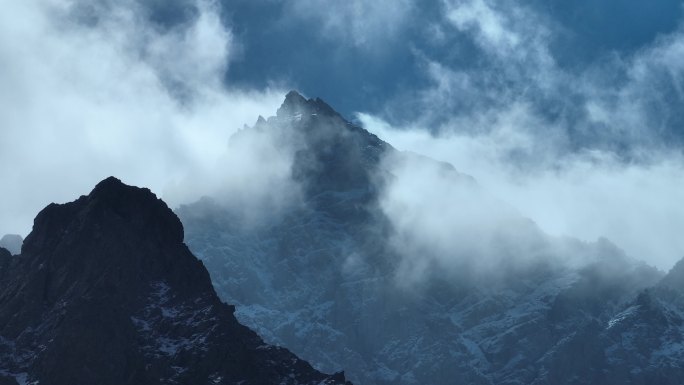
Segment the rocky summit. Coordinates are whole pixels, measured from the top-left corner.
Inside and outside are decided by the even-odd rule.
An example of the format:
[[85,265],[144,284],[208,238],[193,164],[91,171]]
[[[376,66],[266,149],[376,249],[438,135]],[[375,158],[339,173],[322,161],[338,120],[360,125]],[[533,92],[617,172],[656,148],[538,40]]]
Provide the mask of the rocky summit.
[[94,384],[347,384],[342,373],[330,376],[319,372],[284,348],[268,345],[253,331],[239,323],[233,315],[234,307],[221,302],[215,293],[204,265],[183,244],[184,231],[180,221],[166,205],[147,189],[128,186],[114,178],[108,178],[97,185],[91,193],[67,204],[51,204],[39,213],[19,256],[0,249],[0,383],[53,385]]

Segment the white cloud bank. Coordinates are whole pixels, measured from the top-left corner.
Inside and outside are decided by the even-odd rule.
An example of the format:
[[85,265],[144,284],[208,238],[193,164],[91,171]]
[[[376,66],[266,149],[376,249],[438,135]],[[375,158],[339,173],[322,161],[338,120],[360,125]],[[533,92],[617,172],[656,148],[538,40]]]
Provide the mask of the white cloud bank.
[[[448,236],[454,237],[460,227],[477,228],[477,221],[472,224],[452,212],[462,206],[474,211],[467,216],[496,224],[502,221],[500,209],[509,205],[538,224],[544,232],[557,236],[572,236],[587,241],[594,241],[602,237],[608,238],[626,251],[632,257],[646,261],[662,269],[668,269],[684,255],[684,238],[680,235],[684,224],[684,207],[680,203],[684,193],[684,159],[680,157],[665,157],[649,164],[624,164],[611,159],[579,158],[566,162],[562,168],[521,169],[500,155],[506,152],[499,147],[518,140],[502,128],[487,136],[456,135],[434,136],[423,130],[396,130],[376,118],[366,115],[360,115],[365,127],[380,137],[392,143],[398,148],[424,154],[455,165],[458,171],[474,176],[481,187],[497,204],[484,204],[481,198],[473,196],[465,200],[436,175],[404,169],[400,176],[401,182],[393,186],[392,199],[386,203],[386,212],[395,212],[396,201],[405,202],[415,209],[426,205],[441,224],[437,227],[450,232]],[[415,225],[415,229],[436,227]],[[413,188],[405,188],[402,183],[410,183]],[[399,195],[410,191],[412,196]]]
[[[467,35],[485,56],[484,66],[475,70],[461,70],[425,57],[426,72],[433,80],[433,86],[418,92],[416,102],[427,107],[419,119],[402,127],[392,127],[380,118],[367,114],[358,115],[365,127],[402,150],[409,150],[451,163],[460,171],[475,177],[483,188],[536,222],[544,231],[554,235],[569,235],[589,242],[605,236],[635,257],[667,270],[684,255],[684,237],[680,236],[684,225],[684,158],[682,151],[659,145],[657,139],[663,132],[664,120],[679,109],[684,98],[684,29],[660,38],[630,57],[611,56],[579,73],[570,73],[559,66],[550,49],[555,31],[542,16],[521,5],[487,0],[444,1],[445,23],[453,27],[452,32]],[[433,189],[444,190],[439,180],[422,182],[411,200],[437,202],[436,207],[445,207],[449,201],[435,196]],[[614,150],[624,145],[632,151],[626,160]],[[429,126],[438,113],[445,117],[438,126]],[[549,106],[558,109],[558,113],[547,115],[544,110]],[[577,138],[591,141],[575,147]],[[674,90],[674,97],[666,95],[666,89]],[[412,173],[411,179],[424,174]]]
[[[120,177],[127,183],[147,186],[163,197],[165,190],[190,174],[213,168],[225,153],[229,136],[244,124],[253,123],[256,115],[273,113],[282,100],[284,93],[277,89],[246,91],[226,89],[221,81],[229,64],[234,41],[229,29],[222,25],[215,4],[208,1],[197,0],[198,13],[196,18],[167,30],[157,28],[144,19],[138,5],[131,1],[116,2],[98,11],[95,22],[79,21],[80,2],[67,0],[30,1],[7,3],[0,14],[0,119],[0,177],[2,181],[0,207],[0,233],[28,233],[36,213],[50,202],[69,201],[93,187],[95,183],[109,175]],[[194,197],[203,194],[200,190],[182,195]]]

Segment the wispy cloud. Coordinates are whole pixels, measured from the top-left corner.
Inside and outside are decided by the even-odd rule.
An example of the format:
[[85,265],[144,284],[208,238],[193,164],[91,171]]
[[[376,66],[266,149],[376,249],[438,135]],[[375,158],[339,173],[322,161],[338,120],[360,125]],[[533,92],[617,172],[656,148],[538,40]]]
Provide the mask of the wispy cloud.
[[[483,0],[443,1],[444,18],[441,31],[468,39],[477,50],[477,66],[463,66],[431,57],[428,53],[418,50],[431,85],[407,96],[399,105],[402,109],[412,101],[411,107],[420,112],[413,121],[394,127],[378,116],[359,114],[365,126],[401,149],[411,150],[454,164],[458,170],[473,175],[485,189],[535,221],[546,232],[592,240],[605,236],[626,249],[629,254],[666,269],[684,255],[684,243],[675,231],[684,225],[684,214],[678,202],[684,191],[684,160],[680,151],[683,96],[681,92],[684,73],[684,34],[680,31],[656,39],[649,45],[629,56],[608,55],[582,69],[563,67],[550,48],[561,31],[535,9],[517,3]],[[398,108],[390,104],[388,112]]]
[[369,0],[334,1],[296,0],[294,1],[286,2],[286,18],[296,22],[300,20],[314,21],[322,31],[322,36],[336,43],[340,43],[364,50],[367,54],[383,50],[384,45],[393,42],[406,26],[411,10],[414,5],[414,0],[375,1]]
[[84,10],[84,2],[55,0],[43,2],[30,1],[8,4],[0,15],[0,81],[3,85],[0,96],[0,176],[3,181],[3,198],[0,204],[0,232],[26,233],[36,212],[49,202],[70,200],[89,189],[99,180],[109,175],[116,175],[131,183],[148,186],[162,196],[165,189],[188,174],[213,167],[225,152],[229,136],[246,123],[253,123],[256,116],[273,112],[282,100],[283,92],[277,89],[245,90],[226,88],[222,79],[230,63],[234,42],[230,29],[222,25],[215,3],[200,0],[194,3],[198,12],[189,19],[168,28],[160,28],[147,20],[138,3],[131,1],[111,3]]

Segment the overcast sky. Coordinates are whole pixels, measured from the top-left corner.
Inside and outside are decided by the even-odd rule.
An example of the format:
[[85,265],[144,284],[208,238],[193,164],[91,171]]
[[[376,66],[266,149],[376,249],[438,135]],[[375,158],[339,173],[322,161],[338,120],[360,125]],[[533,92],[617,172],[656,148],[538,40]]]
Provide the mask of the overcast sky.
[[307,96],[320,96],[349,118],[361,123],[393,145],[453,163],[456,168],[475,177],[482,186],[538,223],[548,233],[594,240],[604,235],[634,256],[666,269],[684,255],[684,204],[684,160],[684,28],[681,2],[666,0],[650,3],[619,0],[540,1],[452,0],[361,0],[339,1],[297,0],[122,0],[26,0],[4,5],[0,18],[0,233],[28,234],[35,213],[48,203],[72,200],[106,176],[115,175],[129,183],[147,186],[175,205],[198,194],[171,194],[186,177],[214,169],[225,154],[228,137],[245,124],[254,124],[258,115],[272,116],[288,89],[298,89]]

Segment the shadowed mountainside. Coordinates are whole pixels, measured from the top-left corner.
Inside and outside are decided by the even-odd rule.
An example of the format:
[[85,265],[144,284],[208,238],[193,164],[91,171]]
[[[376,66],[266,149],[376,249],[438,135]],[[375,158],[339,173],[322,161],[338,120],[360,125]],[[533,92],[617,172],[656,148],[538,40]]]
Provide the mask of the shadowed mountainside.
[[39,213],[35,220],[33,230],[24,243],[21,256],[11,256],[0,249],[0,383],[72,384],[346,384],[342,373],[332,376],[320,373],[285,349],[265,344],[258,335],[238,322],[233,315],[234,307],[221,302],[216,295],[204,265],[193,256],[183,242],[184,232],[181,223],[171,210],[149,190],[125,185],[115,178],[108,178],[97,185],[91,193],[67,204],[51,204]]

